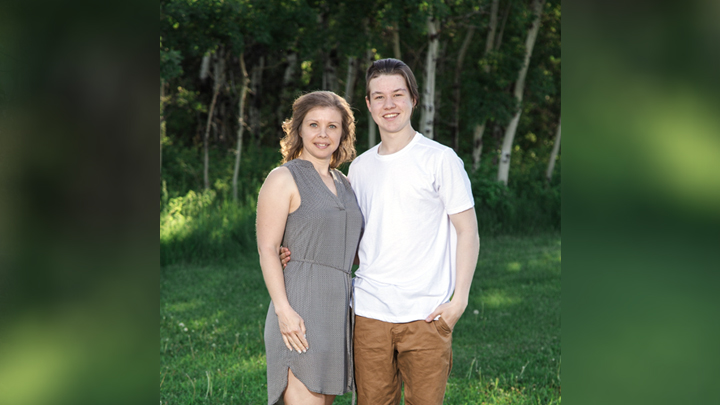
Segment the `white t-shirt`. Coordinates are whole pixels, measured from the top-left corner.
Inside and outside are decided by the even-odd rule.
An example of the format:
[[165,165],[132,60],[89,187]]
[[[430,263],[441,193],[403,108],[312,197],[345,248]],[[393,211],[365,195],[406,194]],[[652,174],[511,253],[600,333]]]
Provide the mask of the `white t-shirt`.
[[402,323],[424,319],[440,305],[448,301],[454,291],[456,275],[456,232],[448,216],[472,208],[474,204],[470,183],[462,161],[452,149],[416,133],[411,142],[400,151],[389,155],[378,155],[378,145],[367,151],[352,162],[348,176],[364,217],[365,226],[359,249],[360,266],[354,280],[354,300],[355,314],[387,322]]

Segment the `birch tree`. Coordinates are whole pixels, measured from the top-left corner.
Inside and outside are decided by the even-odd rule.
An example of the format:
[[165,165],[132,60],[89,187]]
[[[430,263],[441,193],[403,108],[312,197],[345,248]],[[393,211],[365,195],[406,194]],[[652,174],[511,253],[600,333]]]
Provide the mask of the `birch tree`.
[[520,69],[514,89],[514,96],[517,101],[517,110],[506,129],[503,141],[498,169],[498,180],[507,186],[511,155],[513,142],[522,110],[522,100],[526,77],[532,52],[538,32],[540,28],[542,9],[546,0],[533,0],[533,6],[534,20],[531,27],[528,32],[525,47],[525,55],[523,63]]
[[236,155],[232,181],[233,195],[233,201],[238,202],[238,183],[239,171],[242,153],[242,144],[244,131],[246,124],[244,119],[245,103],[248,90],[249,79],[244,60],[244,53],[241,53],[239,57],[239,62],[241,70],[241,87],[239,105],[238,120],[237,145],[235,153]]
[[[376,124],[369,110],[368,111],[366,107],[367,112],[368,126],[368,149],[372,148],[377,144],[376,139]],[[375,56],[371,45],[368,44],[366,49],[365,58],[367,65],[366,70],[374,62]],[[365,34],[366,38],[370,38],[370,32],[368,20],[367,18],[363,20],[363,27]],[[363,99],[367,96],[364,94]]]
[[[376,124],[369,110],[367,110],[368,124],[368,149],[373,147],[377,144],[376,137]],[[374,55],[372,50],[368,49],[366,52],[366,59],[368,62],[368,66],[373,63],[374,59]]]
[[546,173],[547,182],[551,181],[554,169],[555,162],[560,148],[561,134],[561,120],[558,121],[558,126],[554,142],[553,148],[549,159],[548,166]]
[[324,53],[325,60],[324,63],[322,79],[322,89],[327,90],[337,93],[338,89],[337,70],[331,55],[335,52],[334,50],[329,53]]
[[453,140],[453,148],[457,153],[459,150],[460,127],[459,123],[460,111],[460,82],[462,67],[467,50],[471,42],[475,29],[474,25],[470,25],[467,30],[465,38],[459,52],[456,65],[453,85],[454,107],[454,116],[453,127],[454,131]]
[[210,188],[209,177],[209,134],[216,104],[223,80],[224,68],[224,60],[221,50],[215,54],[213,78],[214,81],[213,94],[212,100],[209,108],[207,121],[203,141],[204,162],[203,171],[204,189],[207,190]]
[[[472,154],[473,160],[473,170],[477,170],[479,166],[483,147],[483,143],[482,139],[484,134],[487,118],[483,117],[481,123],[476,124],[473,133],[473,150]],[[497,23],[497,16],[499,0],[493,0],[491,6],[490,19],[483,58],[487,59],[490,53],[493,49]],[[485,74],[489,73],[490,69],[490,65],[487,62],[483,67]]]
[[345,84],[345,88],[344,97],[348,104],[352,103],[353,94],[357,75],[357,57],[353,56],[348,56],[347,61],[348,66],[347,70],[347,74]]
[[161,77],[160,86],[160,121],[159,119],[160,126],[160,153],[159,155],[160,159],[160,163],[159,167],[160,171],[160,175],[162,178],[162,141],[164,133],[165,123],[164,111],[165,97],[165,81]]
[[392,31],[393,35],[393,50],[394,58],[402,61],[400,46],[399,25],[397,21],[395,21],[392,27],[393,27]]
[[249,122],[252,135],[255,139],[256,142],[259,146],[261,140],[260,125],[260,103],[261,95],[262,77],[265,66],[265,56],[261,55],[257,63],[253,66],[250,81],[250,92],[252,96],[252,102],[249,107]]
[[298,61],[298,53],[292,50],[286,57],[287,65],[285,69],[283,77],[279,103],[276,112],[278,123],[278,127],[281,128],[281,125],[285,118],[286,113],[285,108],[288,104],[291,98],[293,80],[297,69]]
[[[180,52],[176,50],[165,48],[163,46],[161,36],[160,49],[160,136],[159,142],[160,150],[160,177],[162,178],[162,162],[163,152],[162,145],[163,139],[166,135],[166,123],[165,106],[168,104],[170,97],[166,95],[166,90],[169,81],[174,79],[182,74],[181,62],[182,58]],[[160,185],[162,186],[162,179]]]
[[435,84],[437,60],[439,49],[439,39],[440,21],[431,15],[427,17],[426,24],[428,32],[428,50],[426,55],[425,68],[425,79],[423,89],[422,103],[420,125],[420,132],[428,138],[433,139],[434,135],[433,129],[434,125],[435,101]]

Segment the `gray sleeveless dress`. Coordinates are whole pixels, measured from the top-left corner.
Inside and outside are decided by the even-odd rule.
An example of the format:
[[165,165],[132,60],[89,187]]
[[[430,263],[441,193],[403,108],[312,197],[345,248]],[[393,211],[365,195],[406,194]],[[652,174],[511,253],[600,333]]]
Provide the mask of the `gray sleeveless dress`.
[[310,161],[295,159],[283,165],[289,169],[293,176],[301,197],[301,206],[288,216],[282,246],[287,246],[291,252],[291,260],[283,272],[289,305],[304,319],[309,350],[302,354],[289,350],[283,341],[272,301],[266,319],[264,336],[266,349],[267,370],[268,404],[282,403],[282,395],[287,385],[288,368],[310,391],[330,395],[341,395],[354,389],[352,342],[352,314],[349,306],[352,292],[351,269],[363,225],[363,220],[355,196],[347,179],[338,170],[331,170],[337,191],[337,197],[325,185]]

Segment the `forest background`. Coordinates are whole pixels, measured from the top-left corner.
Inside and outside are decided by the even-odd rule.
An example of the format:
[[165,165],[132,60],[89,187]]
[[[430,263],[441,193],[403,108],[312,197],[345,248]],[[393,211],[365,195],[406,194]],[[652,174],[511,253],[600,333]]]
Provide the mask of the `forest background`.
[[[560,68],[560,4],[543,0],[434,1],[345,1],[161,0],[160,161],[161,362],[160,377],[161,403],[262,403],[266,400],[263,328],[269,299],[259,270],[255,240],[255,204],[259,188],[269,171],[280,164],[281,123],[292,115],[291,104],[299,95],[316,90],[330,90],[346,98],[355,114],[358,155],[377,144],[380,134],[365,105],[365,71],[372,61],[390,56],[405,61],[415,73],[421,95],[411,122],[415,130],[454,149],[463,160],[471,181],[483,247],[467,311],[454,330],[454,363],[445,403],[560,404],[560,186]],[[351,403],[349,393],[335,401],[339,404]]]
[[160,142],[161,146],[161,261],[164,266],[178,261],[215,259],[254,245],[254,205],[258,190],[267,173],[280,163],[279,144],[282,120],[289,118],[294,98],[311,90],[331,90],[346,98],[353,108],[357,123],[358,155],[379,142],[376,127],[366,110],[364,73],[370,61],[393,56],[406,62],[415,73],[422,96],[411,123],[419,132],[453,148],[464,161],[472,183],[482,235],[523,234],[560,230],[560,21],[560,3],[541,1],[494,0],[480,1],[332,1],[174,0],[160,2],[161,94]]

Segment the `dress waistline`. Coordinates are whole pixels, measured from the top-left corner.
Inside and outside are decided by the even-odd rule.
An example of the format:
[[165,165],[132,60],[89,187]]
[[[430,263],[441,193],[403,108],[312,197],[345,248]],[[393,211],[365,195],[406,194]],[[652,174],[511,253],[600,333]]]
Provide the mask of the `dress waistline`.
[[301,262],[315,264],[334,269],[342,272],[349,276],[351,275],[351,273],[341,268],[331,265],[325,263],[321,263],[313,260],[301,259],[295,259],[291,258],[290,262]]

